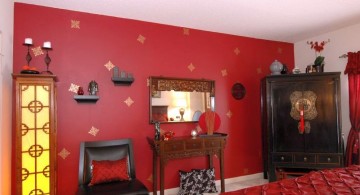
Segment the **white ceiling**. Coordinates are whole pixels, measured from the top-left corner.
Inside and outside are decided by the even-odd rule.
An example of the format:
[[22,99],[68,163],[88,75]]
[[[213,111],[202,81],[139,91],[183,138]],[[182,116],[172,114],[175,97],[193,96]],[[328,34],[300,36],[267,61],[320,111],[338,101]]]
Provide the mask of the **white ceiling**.
[[360,0],[13,0],[19,2],[65,9],[125,18],[158,23],[229,34],[294,43],[327,32],[355,24],[360,23]]

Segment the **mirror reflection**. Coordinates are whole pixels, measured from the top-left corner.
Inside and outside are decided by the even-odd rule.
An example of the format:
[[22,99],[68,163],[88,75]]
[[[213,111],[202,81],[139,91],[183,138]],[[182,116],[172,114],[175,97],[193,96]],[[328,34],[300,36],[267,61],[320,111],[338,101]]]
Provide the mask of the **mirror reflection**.
[[150,123],[159,122],[163,123],[182,122],[197,122],[201,114],[208,109],[214,110],[215,92],[214,81],[210,80],[192,79],[169,78],[163,77],[150,77]]

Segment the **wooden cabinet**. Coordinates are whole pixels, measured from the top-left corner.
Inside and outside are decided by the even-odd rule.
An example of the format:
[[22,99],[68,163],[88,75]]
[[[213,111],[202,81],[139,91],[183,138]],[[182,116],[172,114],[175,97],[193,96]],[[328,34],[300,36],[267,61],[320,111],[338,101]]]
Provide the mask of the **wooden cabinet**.
[[[263,142],[264,172],[265,178],[269,177],[270,182],[276,180],[276,169],[280,168],[285,171],[286,168],[319,169],[337,167],[342,167],[344,155],[343,142],[341,128],[340,101],[340,72],[333,73],[322,73],[279,75],[274,75],[268,76],[262,80],[261,100],[262,116]],[[301,117],[301,111],[304,111]]]
[[55,76],[51,75],[13,74],[15,82],[15,110],[16,116],[14,129],[15,133],[15,160],[16,194],[56,194],[56,109],[55,84]]
[[168,161],[177,159],[194,157],[201,156],[208,156],[209,162],[209,168],[215,167],[213,165],[212,155],[216,155],[219,159],[220,165],[221,192],[225,192],[224,169],[224,150],[226,142],[227,135],[218,133],[211,136],[185,137],[175,137],[170,139],[166,141],[162,140],[155,140],[151,138],[147,138],[150,145],[153,151],[153,194],[156,195],[157,193],[158,171],[157,173],[158,162],[158,158],[160,162],[160,194],[164,195],[165,170],[165,166]]

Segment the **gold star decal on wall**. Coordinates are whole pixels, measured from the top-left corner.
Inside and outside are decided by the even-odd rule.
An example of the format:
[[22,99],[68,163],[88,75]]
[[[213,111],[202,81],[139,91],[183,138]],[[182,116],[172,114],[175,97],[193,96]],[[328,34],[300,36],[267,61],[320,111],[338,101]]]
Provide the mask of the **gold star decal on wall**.
[[238,55],[240,54],[240,50],[237,48],[235,48],[234,52],[237,56]]
[[231,118],[232,116],[232,112],[229,110],[226,115],[227,115],[228,118]]
[[138,41],[143,44],[144,44],[144,43],[146,39],[145,37],[140,34],[137,39],[137,41]]
[[69,150],[68,152],[64,147],[58,154],[60,156],[65,160],[70,154]]
[[228,74],[226,69],[222,69],[224,70],[221,70],[221,73],[223,77],[227,76]]
[[104,65],[108,70],[109,71],[115,67],[114,63],[113,65],[111,61],[110,61]]
[[33,53],[35,57],[40,55],[44,54],[40,46],[32,48]]
[[80,21],[75,20],[71,20],[71,28],[78,29],[80,29]]
[[189,66],[188,64],[188,69],[192,72],[195,68],[195,67],[191,62]]
[[183,28],[183,34],[185,35],[189,35],[190,33],[190,29],[186,28]]
[[75,84],[71,83],[70,87],[68,91],[70,91],[76,93],[78,92],[79,86]]
[[96,128],[95,128],[93,125],[88,133],[94,136],[98,135],[97,134],[100,130]]
[[277,51],[279,54],[282,54],[282,48],[278,48]]
[[134,102],[129,96],[124,102],[129,108]]
[[262,70],[260,66],[258,69],[257,67],[257,73],[260,74],[262,73]]

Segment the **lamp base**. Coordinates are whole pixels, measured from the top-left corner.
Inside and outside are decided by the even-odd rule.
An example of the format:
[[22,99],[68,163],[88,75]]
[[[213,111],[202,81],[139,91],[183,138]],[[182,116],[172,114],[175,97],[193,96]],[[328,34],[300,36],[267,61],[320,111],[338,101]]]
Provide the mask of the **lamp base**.
[[185,110],[184,108],[180,108],[179,110],[180,116],[181,116],[180,121],[185,121],[183,117]]

